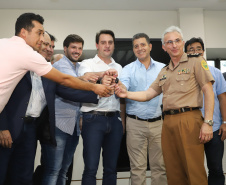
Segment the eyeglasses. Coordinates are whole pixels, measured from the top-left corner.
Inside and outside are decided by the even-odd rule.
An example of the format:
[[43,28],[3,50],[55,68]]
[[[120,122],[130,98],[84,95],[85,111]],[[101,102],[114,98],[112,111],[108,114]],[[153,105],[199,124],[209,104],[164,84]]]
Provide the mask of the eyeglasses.
[[195,49],[189,49],[188,52],[191,53],[198,53],[203,51],[203,49],[199,48]]
[[179,39],[179,38],[175,40],[174,41],[170,40],[166,42],[164,42],[164,44],[172,46],[174,44],[172,43],[178,44],[184,39]]

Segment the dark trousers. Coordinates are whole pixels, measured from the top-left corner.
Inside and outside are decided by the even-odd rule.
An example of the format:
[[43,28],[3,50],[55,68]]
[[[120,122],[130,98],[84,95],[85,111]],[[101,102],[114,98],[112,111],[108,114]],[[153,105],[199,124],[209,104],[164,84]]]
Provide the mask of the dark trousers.
[[[0,147],[0,185],[3,185],[5,180],[7,181],[7,185],[32,185],[32,178],[34,166],[34,162],[37,144],[36,135],[36,125],[34,121],[28,123],[27,122],[25,123],[20,135],[16,141],[13,141],[12,148],[6,148]],[[7,180],[6,177],[6,173],[7,175]]]
[[116,185],[117,178],[117,174],[116,169],[118,157],[120,149],[121,140],[123,135],[123,129],[119,113],[117,115],[110,117],[99,115],[95,115],[88,113],[83,113],[83,125],[82,129],[83,147],[83,155],[85,167],[83,174],[82,181],[82,185],[96,185],[96,175],[98,168],[100,156],[101,148],[103,149],[102,155],[103,157],[103,185]]
[[209,142],[204,145],[205,149],[206,156],[207,160],[208,172],[208,185],[224,185],[225,183],[225,177],[223,173],[222,161],[224,152],[224,143],[225,142],[221,141],[221,135],[218,135],[219,131],[220,130],[218,130],[213,133],[213,139]]

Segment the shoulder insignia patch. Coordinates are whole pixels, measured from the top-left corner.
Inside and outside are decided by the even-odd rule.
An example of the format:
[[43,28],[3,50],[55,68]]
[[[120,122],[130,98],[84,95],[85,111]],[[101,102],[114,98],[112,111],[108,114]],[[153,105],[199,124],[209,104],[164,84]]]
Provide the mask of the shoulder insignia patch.
[[201,64],[203,68],[203,69],[208,70],[209,70],[209,67],[206,61],[204,59],[203,61],[202,59]]
[[161,81],[166,79],[166,75],[164,73],[160,80]]
[[200,56],[200,53],[195,53],[193,54],[187,54],[187,55],[189,58],[196,57]]

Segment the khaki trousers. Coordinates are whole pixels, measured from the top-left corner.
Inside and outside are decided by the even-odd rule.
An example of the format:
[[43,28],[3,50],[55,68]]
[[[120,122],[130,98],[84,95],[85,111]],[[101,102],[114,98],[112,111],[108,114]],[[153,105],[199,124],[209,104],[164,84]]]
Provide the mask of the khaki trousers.
[[203,121],[201,111],[197,110],[193,110],[195,111],[190,111],[173,115],[166,115],[164,121],[162,131],[162,143],[163,155],[166,167],[168,185],[207,185],[207,177],[206,172],[204,166],[204,145],[200,144],[199,137],[200,129],[202,125]]
[[167,185],[166,172],[162,154],[161,145],[162,120],[154,122],[149,122],[137,120],[127,117],[126,127],[127,133],[127,148],[130,161],[131,173],[131,179],[132,185],[146,185],[146,180],[147,158],[147,154],[149,154],[149,163],[151,171],[151,185]]

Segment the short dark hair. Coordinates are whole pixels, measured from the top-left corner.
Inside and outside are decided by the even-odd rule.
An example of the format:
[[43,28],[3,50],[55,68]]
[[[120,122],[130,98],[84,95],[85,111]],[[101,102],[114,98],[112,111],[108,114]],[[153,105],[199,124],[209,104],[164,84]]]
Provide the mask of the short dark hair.
[[79,36],[75,34],[72,34],[68,35],[65,39],[63,43],[63,47],[67,46],[66,47],[68,48],[71,42],[72,43],[77,42],[78,43],[82,43],[82,47],[84,44],[84,40]]
[[46,34],[47,32],[50,37],[51,41],[55,41],[53,42],[57,41],[56,37],[51,34],[47,31],[46,32],[45,30]]
[[113,31],[109,30],[100,30],[100,32],[96,33],[96,43],[97,45],[99,43],[99,39],[101,34],[108,34],[112,36],[114,43],[115,45],[115,36]]
[[132,45],[134,41],[135,40],[141,38],[145,38],[148,44],[150,44],[150,39],[148,35],[144,33],[138,33],[134,35],[132,39]]
[[184,48],[186,54],[187,52],[187,47],[192,44],[197,42],[201,44],[203,51],[205,51],[204,44],[203,40],[199,37],[198,38],[194,37],[190,39],[191,40],[186,41]]
[[34,26],[35,25],[31,22],[33,21],[37,21],[41,24],[43,25],[44,21],[44,18],[38,14],[30,13],[23,13],[25,14],[21,14],[17,19],[15,26],[15,35],[19,35],[20,32],[22,28],[23,28],[28,31],[32,31],[31,30]]

